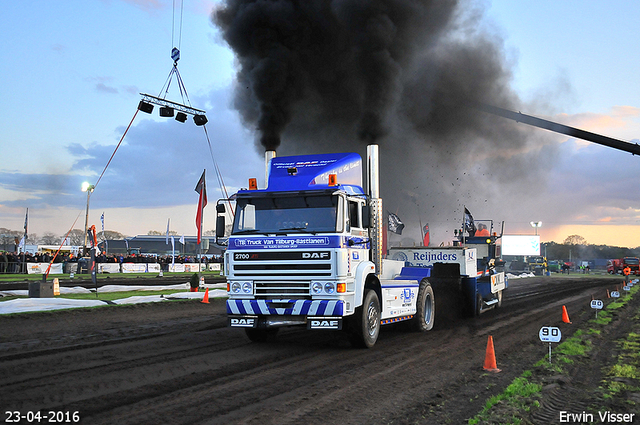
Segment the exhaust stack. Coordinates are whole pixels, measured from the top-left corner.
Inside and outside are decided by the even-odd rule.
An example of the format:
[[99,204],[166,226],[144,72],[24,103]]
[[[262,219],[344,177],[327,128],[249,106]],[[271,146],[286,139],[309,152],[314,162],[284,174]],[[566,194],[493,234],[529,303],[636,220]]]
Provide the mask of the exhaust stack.
[[367,145],[367,186],[370,199],[371,219],[372,225],[370,243],[371,241],[372,260],[376,268],[376,273],[379,277],[382,273],[382,260],[383,226],[382,203],[380,196],[379,162],[378,145]]
[[265,151],[265,178],[264,189],[267,189],[268,185],[270,169],[270,164],[272,159],[276,157],[276,151],[274,150],[269,150]]

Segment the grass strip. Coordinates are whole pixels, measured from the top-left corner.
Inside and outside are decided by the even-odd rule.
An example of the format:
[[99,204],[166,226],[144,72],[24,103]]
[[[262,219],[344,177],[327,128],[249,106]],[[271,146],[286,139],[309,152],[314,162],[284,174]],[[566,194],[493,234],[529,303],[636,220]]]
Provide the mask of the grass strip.
[[[489,424],[495,423],[521,425],[533,407],[539,407],[542,385],[531,381],[532,372],[528,370],[516,379],[501,393],[490,398],[486,403],[482,411],[468,421],[468,425]],[[555,363],[549,363],[548,354],[533,366],[549,373],[564,375],[568,373],[566,366],[574,363],[575,358],[587,355],[592,348],[591,337],[600,335],[602,328],[610,323],[617,311],[624,307],[640,289],[640,286],[633,286],[627,295],[609,303],[604,309],[598,313],[598,319],[592,319],[588,323],[596,326],[589,328],[586,332],[581,329],[576,330],[573,335],[557,347],[554,354]],[[604,370],[607,377],[600,388],[604,399],[610,399],[622,393],[635,393],[640,392],[640,326],[637,322],[640,317],[640,311],[635,317],[637,332],[632,332],[625,338],[617,343],[623,352],[618,357],[618,362]],[[627,400],[627,404],[637,405],[634,401]],[[502,412],[495,412],[498,406]],[[603,407],[601,411],[609,410]]]

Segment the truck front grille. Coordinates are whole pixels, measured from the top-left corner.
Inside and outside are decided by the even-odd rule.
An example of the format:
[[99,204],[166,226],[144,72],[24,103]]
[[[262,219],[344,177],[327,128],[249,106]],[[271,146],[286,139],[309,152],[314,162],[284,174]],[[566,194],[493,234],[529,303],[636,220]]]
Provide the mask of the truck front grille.
[[309,292],[309,281],[255,281],[254,284],[256,298],[269,299],[310,299]]

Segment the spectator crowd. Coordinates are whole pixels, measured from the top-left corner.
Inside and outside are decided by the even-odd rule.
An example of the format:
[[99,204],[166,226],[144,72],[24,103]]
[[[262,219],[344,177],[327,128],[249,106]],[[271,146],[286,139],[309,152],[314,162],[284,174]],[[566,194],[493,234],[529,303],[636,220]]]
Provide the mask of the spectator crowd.
[[[15,273],[26,273],[28,263],[76,263],[83,260],[72,253],[64,252],[55,256],[48,252],[39,252],[35,254],[27,252],[23,253],[3,251],[0,251],[0,274]],[[194,256],[175,256],[173,259],[171,255],[162,256],[151,254],[111,254],[107,255],[102,251],[96,258],[96,263],[160,263],[161,269],[166,271],[172,262],[177,264],[188,263],[198,263],[198,259]],[[212,258],[202,257],[202,264],[208,265],[208,263],[218,263],[222,262],[222,257],[216,257]]]

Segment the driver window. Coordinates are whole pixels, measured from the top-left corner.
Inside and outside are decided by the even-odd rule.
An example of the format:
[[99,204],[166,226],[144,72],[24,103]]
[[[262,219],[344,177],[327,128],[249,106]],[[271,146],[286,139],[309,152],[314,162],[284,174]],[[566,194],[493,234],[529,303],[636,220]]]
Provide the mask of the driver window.
[[358,202],[354,201],[350,201],[348,202],[349,212],[349,219],[351,227],[360,228],[361,228],[360,215],[359,213],[360,209],[360,205]]

